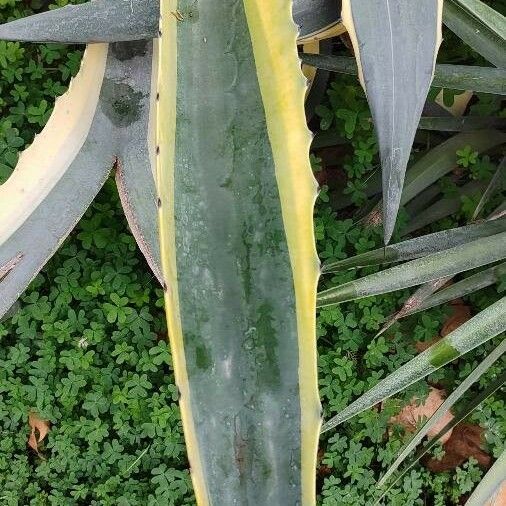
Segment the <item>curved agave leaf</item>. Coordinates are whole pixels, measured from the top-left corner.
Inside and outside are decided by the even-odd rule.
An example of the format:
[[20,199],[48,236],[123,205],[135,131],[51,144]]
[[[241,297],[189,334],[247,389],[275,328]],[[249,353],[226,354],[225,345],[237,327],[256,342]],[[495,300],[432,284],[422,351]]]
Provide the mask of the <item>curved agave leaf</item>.
[[293,4],[293,16],[295,21],[299,26],[299,38],[308,38],[337,25],[340,21],[340,0],[295,0]]
[[308,158],[311,137],[304,118],[305,83],[296,50],[296,28],[291,18],[291,1],[273,0],[268,4],[255,0],[198,3],[162,0],[162,11],[176,14],[162,16],[160,49],[157,177],[161,201],[160,214],[162,265],[167,280],[166,303],[169,332],[193,482],[198,504],[267,504],[272,505],[315,504],[315,469],[320,418],[316,371],[315,304],[318,265],[313,234],[312,211],[317,189]]
[[322,273],[336,272],[347,269],[415,259],[420,257],[466,243],[481,237],[485,237],[506,231],[506,218],[483,222],[433,233],[394,244],[389,245],[384,248],[380,248],[332,263],[324,264],[322,268]]
[[[423,352],[389,375],[338,414],[323,425],[322,432],[327,431],[350,418],[399,392],[445,365],[498,335],[506,330],[506,297],[503,297]],[[439,439],[439,435],[433,439]]]
[[383,176],[383,208],[385,245],[389,242],[394,228],[400,203],[405,173],[416,131],[432,80],[436,56],[441,39],[442,0],[375,0],[367,2],[360,0],[344,0],[342,14],[344,24],[350,34],[358,64],[360,79],[367,95],[378,139]]
[[453,406],[469,389],[506,351],[506,340],[503,340],[460,384],[444,401],[416,434],[403,449],[378,483],[379,488],[385,484],[405,459],[430,431],[434,427],[442,420],[444,416]]
[[[501,95],[506,95],[506,89],[505,81],[506,73],[504,69],[486,67],[444,64],[436,64],[432,85],[437,87],[448,88],[465,91],[470,90],[477,92],[490,93]],[[354,58],[338,55],[301,54],[301,59],[305,64],[328,71],[341,73],[349,75],[358,75],[357,63]]]
[[[450,422],[435,436],[425,443],[407,464],[402,471],[383,493],[375,504],[377,504],[396,483],[403,478],[410,469],[428,452],[437,444],[441,437],[451,430],[474,411],[483,401],[502,387],[506,381],[506,372],[505,372],[488,384],[486,388],[476,396],[458,412]],[[478,506],[484,506],[481,502]]]
[[158,35],[159,0],[92,0],[94,1],[78,5],[68,5],[61,8],[42,13],[0,25],[0,39],[21,41],[74,43],[113,42],[152,39]]
[[417,285],[434,280],[449,276],[504,259],[506,255],[506,251],[504,247],[506,239],[506,231],[488,237],[484,237],[443,251],[437,252],[362,278],[345,283],[337,287],[324,290],[318,294],[317,307],[323,307],[369,296],[383,294]]
[[443,20],[444,24],[472,48],[497,67],[506,68],[506,19],[501,14],[479,0],[447,0],[444,5]]
[[[154,183],[151,172],[146,138],[149,110],[149,82],[144,76],[151,71],[151,42],[113,44],[110,49],[104,44],[91,45],[87,50],[78,76],[72,81],[69,91],[57,100],[53,113],[43,131],[22,154],[13,175],[0,187],[0,266],[21,253],[21,260],[0,283],[0,317],[7,311],[65,239],[89,206],[107,178],[115,161],[120,160],[127,190],[141,230],[146,232],[139,241],[151,264],[156,268],[159,256],[156,236],[150,228],[156,212]],[[138,214],[136,192],[153,196],[144,205],[152,205],[151,217]],[[151,178],[142,178],[143,170]]]
[[[499,492],[501,486],[505,487],[504,483],[506,479],[506,451],[505,449],[493,465],[488,471],[471,495],[465,504],[465,506],[495,506],[494,496]],[[498,503],[496,506],[500,506]]]

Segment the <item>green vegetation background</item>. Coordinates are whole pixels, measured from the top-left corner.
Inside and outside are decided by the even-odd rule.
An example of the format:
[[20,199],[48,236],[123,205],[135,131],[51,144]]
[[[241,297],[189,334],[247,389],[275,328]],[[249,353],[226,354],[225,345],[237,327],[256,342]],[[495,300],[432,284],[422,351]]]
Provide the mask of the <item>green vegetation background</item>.
[[[110,180],[71,236],[23,296],[15,313],[0,323],[0,505],[194,505],[183,438],[162,306],[162,294],[136,247],[123,216],[114,183]],[[416,354],[414,343],[434,338],[448,314],[448,308],[438,308],[411,318],[388,337],[373,338],[385,318],[397,309],[407,292],[359,301],[320,311],[318,319],[320,386],[326,416],[334,414],[380,379]],[[399,428],[387,429],[388,418],[414,395],[424,398],[430,383],[439,383],[451,391],[498,342],[494,341],[416,385],[386,405],[384,411],[371,410],[359,415],[323,439],[318,480],[321,505],[370,505],[376,479],[390,464],[407,437]],[[56,45],[31,45],[0,41],[0,184],[9,176],[19,154],[46,122],[56,96],[60,95],[79,68],[81,49]],[[364,204],[364,182],[375,166],[377,153],[364,95],[354,80],[341,77],[319,111],[323,128],[331,127],[353,144],[345,167],[349,180],[347,192],[356,204]],[[459,496],[471,490],[483,473],[472,459],[453,472],[433,474],[418,466],[388,495],[390,505],[457,504]],[[379,230],[361,228],[350,219],[337,219],[324,186],[317,204],[314,222],[321,260],[343,258],[381,245]],[[504,445],[506,410],[505,401],[493,396],[471,418],[485,428],[489,452],[497,457]],[[29,414],[32,410],[51,422],[51,430],[38,455],[27,447]],[[47,7],[47,1],[0,0],[0,23]],[[478,293],[470,302],[476,308],[485,307],[498,296],[493,288]],[[469,206],[464,200],[461,214],[437,226],[446,227],[465,217]],[[358,274],[352,271],[333,277],[333,284],[351,279]],[[496,365],[481,379],[481,385],[501,367]],[[315,171],[319,172],[319,159],[312,157]],[[451,60],[453,49],[446,51]],[[60,0],[54,6],[68,3]]]

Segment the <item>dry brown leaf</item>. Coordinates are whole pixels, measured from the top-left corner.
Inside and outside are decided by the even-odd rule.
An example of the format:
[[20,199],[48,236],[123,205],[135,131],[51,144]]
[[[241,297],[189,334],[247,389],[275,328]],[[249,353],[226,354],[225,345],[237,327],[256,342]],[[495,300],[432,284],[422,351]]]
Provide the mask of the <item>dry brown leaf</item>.
[[468,305],[461,304],[452,305],[452,315],[445,321],[440,334],[443,338],[456,329],[471,318],[471,311]]
[[481,447],[482,443],[483,429],[477,425],[466,423],[462,423],[455,427],[450,438],[444,445],[445,454],[441,460],[431,459],[426,460],[425,464],[428,469],[434,472],[442,472],[454,469],[463,463],[471,457],[477,460],[479,465],[485,468],[489,467],[491,462],[491,458]]
[[[399,424],[405,428],[408,432],[415,432],[417,429],[417,425],[422,418],[430,418],[444,401],[445,391],[431,387],[429,394],[424,403],[420,404],[418,399],[414,398],[409,405],[405,406],[397,416],[391,418],[390,422]],[[428,437],[431,438],[438,434],[441,429],[454,418],[452,413],[449,410],[444,416],[428,433]],[[440,438],[440,442],[443,444],[452,436],[450,431]]]
[[31,431],[28,441],[28,445],[35,451],[39,454],[38,446],[44,439],[47,435],[50,429],[50,426],[48,421],[40,419],[36,413],[31,412],[29,415],[29,424]]

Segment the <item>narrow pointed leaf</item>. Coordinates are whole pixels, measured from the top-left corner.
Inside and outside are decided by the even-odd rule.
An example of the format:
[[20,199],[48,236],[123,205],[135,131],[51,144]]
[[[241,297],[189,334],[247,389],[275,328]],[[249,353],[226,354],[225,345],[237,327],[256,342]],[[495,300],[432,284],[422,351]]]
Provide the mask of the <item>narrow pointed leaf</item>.
[[[358,399],[352,403],[337,415],[325,423],[321,431],[325,432],[359,413],[390,397],[437,370],[443,366],[491,339],[506,330],[506,297],[503,297],[423,352],[385,378]],[[439,434],[435,439],[439,439]]]
[[483,129],[489,129],[506,130],[506,119],[498,117],[488,117],[470,116],[450,117],[422,117],[419,124],[419,129],[452,132],[469,131]]
[[158,35],[159,0],[92,0],[94,1],[78,5],[70,5],[0,25],[0,39],[20,41],[75,43],[109,42],[151,39]]
[[389,479],[405,459],[430,431],[434,427],[442,420],[444,416],[454,405],[468,390],[506,351],[506,340],[503,340],[460,384],[445,400],[425,423],[422,427],[403,449],[378,483],[381,488]]
[[504,276],[506,276],[506,263],[502,263],[494,266],[467,277],[434,294],[423,302],[419,307],[408,310],[402,317],[411,315],[465,296],[496,283]]
[[476,219],[488,201],[494,194],[497,190],[503,186],[506,181],[506,157],[503,157],[495,173],[477,205],[472,217],[472,221]]
[[459,410],[452,420],[435,436],[425,443],[420,449],[409,461],[393,482],[391,482],[387,489],[383,491],[381,496],[375,504],[378,504],[390,489],[403,478],[416,463],[433,448],[437,445],[440,438],[450,431],[473,412],[482,402],[502,387],[506,381],[506,371],[489,383],[478,395],[477,395],[467,404],[463,408]]
[[197,503],[201,505],[267,504],[272,506],[315,505],[315,472],[320,416],[316,373],[315,304],[318,265],[313,234],[312,209],[317,190],[308,158],[311,136],[306,126],[304,111],[305,81],[301,73],[296,47],[297,30],[291,18],[291,1],[273,0],[268,4],[255,0],[188,3],[195,10],[191,23],[166,14],[177,10],[176,0],[162,0],[159,82],[157,185],[161,200],[160,215],[162,264],[166,282],[166,309],[176,380],[180,393],[180,405]]
[[457,194],[442,197],[437,201],[418,213],[414,217],[410,218],[408,222],[401,230],[402,235],[408,235],[431,224],[436,222],[441,219],[456,214],[462,207],[462,197],[465,196],[475,197],[481,194],[485,191],[487,185],[485,181],[481,180],[473,180],[460,187]]
[[506,231],[492,236],[486,237],[439,252],[431,254],[368,276],[348,282],[335,288],[331,288],[319,293],[317,302],[318,308],[369,296],[383,294],[421,284],[444,277],[449,276],[501,260],[506,257],[506,251],[504,247],[506,239]]
[[394,262],[410,260],[472,241],[478,238],[485,237],[506,231],[506,218],[478,223],[446,230],[411,239],[367,252],[336,262],[322,265],[322,273],[337,272],[341,270]]
[[506,450],[504,450],[494,464],[487,472],[485,476],[477,486],[465,504],[465,506],[499,506],[501,505],[494,502],[494,498],[504,484],[506,477]]
[[[18,264],[0,283],[0,316],[4,315],[44,265],[55,252],[80,219],[108,177],[115,160],[122,160],[125,172],[141,175],[143,170],[152,179],[144,178],[144,185],[129,191],[133,201],[135,192],[148,190],[148,196],[154,193],[154,183],[150,166],[147,135],[150,83],[145,77],[151,68],[151,41],[112,44],[110,48],[105,44],[96,44],[87,49],[80,72],[72,82],[68,92],[57,100],[53,113],[43,131],[21,155],[13,174],[0,188],[0,266],[16,255],[23,255]],[[140,244],[149,259],[156,258],[157,236],[148,229]],[[140,231],[153,226],[141,214],[134,214]],[[151,206],[151,222],[155,223],[156,205],[153,195],[145,204]],[[126,184],[127,189],[134,185],[133,181]]]
[[404,303],[401,309],[391,316],[388,320],[382,327],[375,337],[376,338],[382,334],[398,321],[398,320],[422,307],[426,300],[449,281],[453,278],[450,276],[440,278],[421,285]]
[[367,3],[362,0],[344,0],[342,16],[351,38],[358,63],[360,77],[368,98],[379,144],[383,177],[383,207],[385,244],[390,241],[399,208],[405,173],[416,131],[432,80],[436,56],[441,40],[441,26],[442,0],[375,0]]
[[500,13],[478,0],[446,0],[444,4],[443,23],[467,44],[497,67],[506,68],[506,20]]
[[[477,92],[498,94],[502,95],[506,94],[506,88],[505,81],[506,71],[502,68],[485,67],[444,64],[437,64],[435,67],[434,77],[432,85],[438,87],[465,91],[470,90]],[[329,55],[301,54],[301,58],[304,63],[324,70],[352,75],[357,75],[358,71],[356,62],[354,58],[337,55]]]

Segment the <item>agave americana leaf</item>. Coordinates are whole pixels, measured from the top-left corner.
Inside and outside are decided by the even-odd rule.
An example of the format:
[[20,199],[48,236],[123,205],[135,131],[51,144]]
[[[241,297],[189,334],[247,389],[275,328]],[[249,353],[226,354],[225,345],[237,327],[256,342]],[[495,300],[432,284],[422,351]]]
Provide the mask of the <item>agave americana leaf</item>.
[[318,294],[317,307],[323,307],[369,296],[383,294],[417,285],[462,272],[504,259],[506,255],[506,251],[504,247],[506,239],[506,231],[491,236],[485,237],[416,259],[338,286],[323,291]]
[[478,238],[485,237],[506,231],[506,218],[496,220],[477,223],[433,233],[411,239],[367,252],[335,262],[322,265],[322,273],[336,272],[347,269],[394,262],[410,260],[472,241]]
[[444,6],[443,21],[445,25],[476,51],[497,67],[506,68],[506,19],[499,13],[479,0],[446,0]]
[[479,152],[484,152],[506,142],[506,133],[501,132],[494,130],[480,130],[471,132],[462,132],[452,137],[431,150],[411,167],[407,174],[400,205],[404,205],[426,188],[435,182],[455,168],[457,158],[456,151],[470,145],[475,150]]
[[81,43],[116,42],[156,38],[158,32],[159,0],[93,0],[90,2],[78,5],[70,5],[0,25],[0,39],[9,40],[43,42]]
[[338,414],[323,425],[322,432],[329,430],[359,413],[392,396],[445,365],[491,339],[506,330],[506,297],[503,297],[430,347],[389,375]]
[[440,278],[421,285],[404,303],[400,310],[393,314],[382,327],[375,337],[376,338],[382,334],[398,321],[409,313],[414,311],[422,306],[428,298],[452,279],[451,275],[446,277]]
[[471,219],[474,220],[476,219],[488,201],[494,194],[506,181],[506,157],[503,157],[494,175],[490,181],[477,206],[475,210]]
[[506,340],[503,340],[460,384],[444,401],[400,453],[396,459],[388,469],[385,474],[378,483],[379,488],[383,486],[397,469],[399,466],[411,452],[422,440],[432,428],[436,426],[444,416],[453,406],[468,390],[506,351]]
[[391,239],[400,203],[405,173],[418,123],[423,109],[433,76],[436,56],[441,40],[442,0],[375,0],[367,2],[360,0],[344,0],[342,12],[343,23],[349,31],[357,59],[360,79],[367,95],[378,138],[383,177],[383,208],[385,245]]
[[488,471],[485,476],[477,486],[465,504],[465,506],[500,506],[500,504],[495,504],[494,497],[498,494],[506,479],[506,451],[505,449],[493,465]]
[[299,37],[303,39],[312,37],[337,25],[340,21],[340,12],[341,8],[339,0],[295,0],[293,3],[293,15],[294,19],[299,26]]
[[451,430],[474,411],[482,402],[503,386],[506,381],[506,371],[490,382],[486,387],[458,412],[454,417],[439,433],[424,444],[420,449],[409,461],[393,482],[391,482],[387,489],[383,491],[381,496],[375,504],[377,504],[395,484],[399,482],[419,460],[437,444],[441,437]]
[[446,117],[433,116],[421,117],[418,129],[453,132],[457,132],[484,129],[489,129],[506,130],[506,119],[504,118],[489,116],[491,117],[468,116],[454,117],[450,116]]
[[0,265],[0,281],[12,271],[16,266],[22,260],[23,256],[22,254],[17,254],[2,265]]
[[[470,90],[477,92],[498,94],[502,95],[506,94],[506,87],[505,83],[506,71],[502,69],[488,67],[442,64],[436,64],[434,73],[433,86],[444,88],[448,88],[465,91]],[[301,59],[306,64],[324,70],[352,75],[358,75],[357,65],[354,58],[337,55],[302,54]]]
[[458,192],[454,195],[444,196],[434,203],[428,206],[417,214],[409,219],[408,223],[401,229],[402,235],[408,235],[441,219],[452,215],[460,210],[462,206],[462,196],[472,196],[474,197],[483,193],[487,185],[485,181],[476,180],[472,180],[459,188]]
[[506,263],[502,263],[483,270],[451,285],[437,292],[425,300],[419,307],[408,310],[403,316],[407,316],[445,303],[465,296],[496,283],[504,276],[506,276]]
[[[125,184],[133,209],[137,212],[136,193],[141,192],[152,207],[151,217],[156,216],[155,190],[149,160],[147,135],[148,127],[150,82],[144,78],[151,72],[151,42],[143,41],[135,43],[97,44],[87,48],[80,72],[72,82],[69,91],[57,100],[53,113],[43,131],[21,155],[12,176],[0,187],[0,266],[16,255],[23,255],[18,264],[0,283],[0,316],[4,315],[48,260],[55,252],[89,206],[107,178],[115,161],[120,163],[124,174],[136,174],[136,180],[125,175]],[[145,232],[138,239],[152,266],[157,267],[157,239],[148,217],[137,214],[138,230]],[[142,178],[143,170],[152,177]],[[128,76],[124,73],[128,65]]]
[[301,72],[296,47],[297,30],[291,18],[291,1],[273,0],[267,5],[256,0],[209,2],[162,0],[162,15],[161,27],[157,127],[157,187],[159,192],[162,263],[166,281],[166,311],[183,422],[197,503],[225,506],[236,504],[315,505],[315,470],[320,417],[316,370],[315,301],[319,264],[316,256],[312,217],[316,188],[308,157],[311,138],[304,117],[305,81]]

